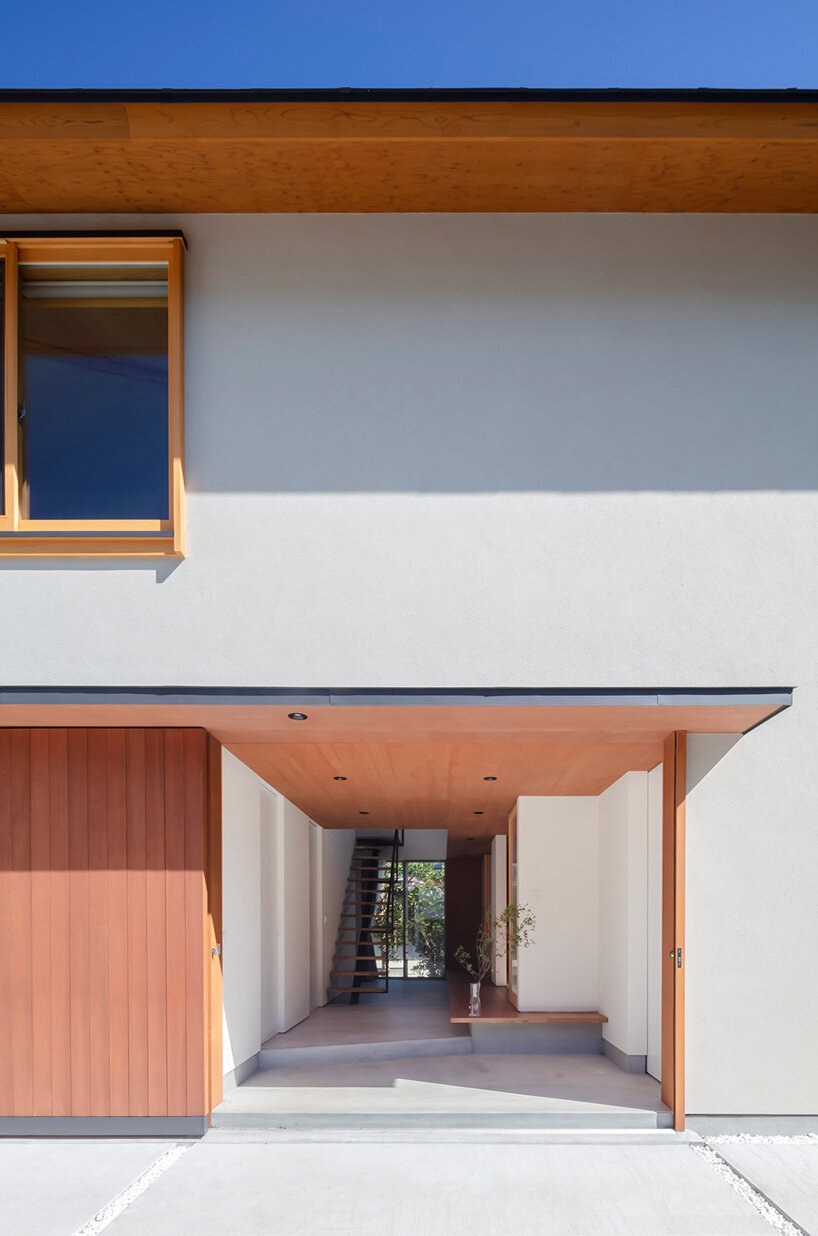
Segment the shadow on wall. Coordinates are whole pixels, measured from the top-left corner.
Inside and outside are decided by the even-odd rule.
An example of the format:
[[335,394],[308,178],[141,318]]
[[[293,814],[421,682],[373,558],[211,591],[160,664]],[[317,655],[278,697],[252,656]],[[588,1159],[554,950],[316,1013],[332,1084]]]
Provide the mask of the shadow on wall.
[[818,369],[812,326],[818,305],[818,221],[808,217],[576,215],[484,216],[293,216],[181,219],[189,235],[187,334],[188,376],[188,471],[191,488],[204,492],[471,492],[815,489],[818,423],[811,410]]
[[705,779],[708,775],[739,741],[742,735],[738,734],[715,733],[711,734],[700,733],[688,735],[687,746],[686,779],[686,793],[688,794]]

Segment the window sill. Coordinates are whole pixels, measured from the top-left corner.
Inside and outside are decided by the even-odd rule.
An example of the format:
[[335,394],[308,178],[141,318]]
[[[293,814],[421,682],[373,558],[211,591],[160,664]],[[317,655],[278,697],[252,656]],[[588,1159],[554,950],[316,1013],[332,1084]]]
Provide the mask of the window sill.
[[0,535],[0,558],[184,558],[184,548],[171,536],[156,536],[86,535],[79,533],[75,535],[52,536]]

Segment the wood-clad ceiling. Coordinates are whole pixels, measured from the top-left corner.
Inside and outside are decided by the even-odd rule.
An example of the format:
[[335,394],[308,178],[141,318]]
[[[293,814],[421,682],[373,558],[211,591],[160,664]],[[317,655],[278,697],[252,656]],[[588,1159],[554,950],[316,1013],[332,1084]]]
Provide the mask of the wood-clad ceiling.
[[780,95],[772,101],[745,101],[688,92],[688,97],[555,99],[486,97],[281,99],[236,97],[192,102],[145,94],[90,101],[79,92],[74,98],[0,98],[0,209],[6,212],[439,212],[519,211],[814,212],[818,207],[818,103]]
[[[223,744],[305,743],[310,744],[416,742],[524,742],[661,743],[671,731],[742,733],[779,709],[782,697],[774,696],[771,702],[762,702],[635,704],[466,704],[374,705],[189,703],[161,702],[0,703],[0,726],[199,726],[208,730]],[[289,714],[298,708],[308,715],[305,722],[291,720]]]
[[[768,698],[736,698],[729,702],[525,704],[322,704],[114,703],[0,703],[0,726],[38,727],[199,726],[213,733],[231,752],[325,828],[446,828],[457,853],[468,848],[467,837],[484,849],[487,837],[505,832],[509,810],[519,795],[597,795],[629,770],[647,770],[661,761],[662,741],[673,731],[741,733],[776,712],[788,696],[774,693]],[[306,719],[296,721],[289,715],[298,710]]]
[[446,829],[457,837],[486,838],[506,832],[508,815],[518,795],[597,795],[629,770],[647,770],[661,761],[662,744],[650,742],[463,742],[414,742],[230,744],[229,750],[316,821],[327,828]]

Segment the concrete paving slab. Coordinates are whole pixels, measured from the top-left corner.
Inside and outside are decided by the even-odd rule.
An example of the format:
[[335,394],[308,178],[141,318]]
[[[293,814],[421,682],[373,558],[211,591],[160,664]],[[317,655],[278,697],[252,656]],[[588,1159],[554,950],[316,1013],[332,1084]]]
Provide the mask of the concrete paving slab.
[[770,1226],[685,1144],[664,1146],[492,1145],[305,1145],[208,1143],[207,1138],[185,1154],[182,1159],[106,1229],[106,1236],[206,1236],[224,1233],[259,1236],[452,1236],[457,1232],[476,1236],[693,1236],[770,1236]]
[[801,1144],[717,1143],[713,1149],[790,1219],[813,1236],[818,1236],[818,1144]]
[[100,1141],[85,1139],[73,1141],[55,1140],[0,1141],[0,1231],[8,1236],[69,1236],[89,1221],[98,1211],[164,1154],[171,1142],[149,1141]]

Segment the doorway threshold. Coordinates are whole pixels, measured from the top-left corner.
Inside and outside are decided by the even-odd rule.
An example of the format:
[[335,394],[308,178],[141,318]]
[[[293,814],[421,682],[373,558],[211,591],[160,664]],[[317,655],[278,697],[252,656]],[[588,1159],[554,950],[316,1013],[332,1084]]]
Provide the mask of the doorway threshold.
[[625,1074],[604,1057],[596,1055],[483,1055],[465,1054],[263,1069],[230,1093],[212,1115],[213,1128],[361,1129],[409,1129],[429,1126],[439,1129],[654,1129],[671,1127],[672,1115],[659,1099],[658,1086],[652,1078]]

